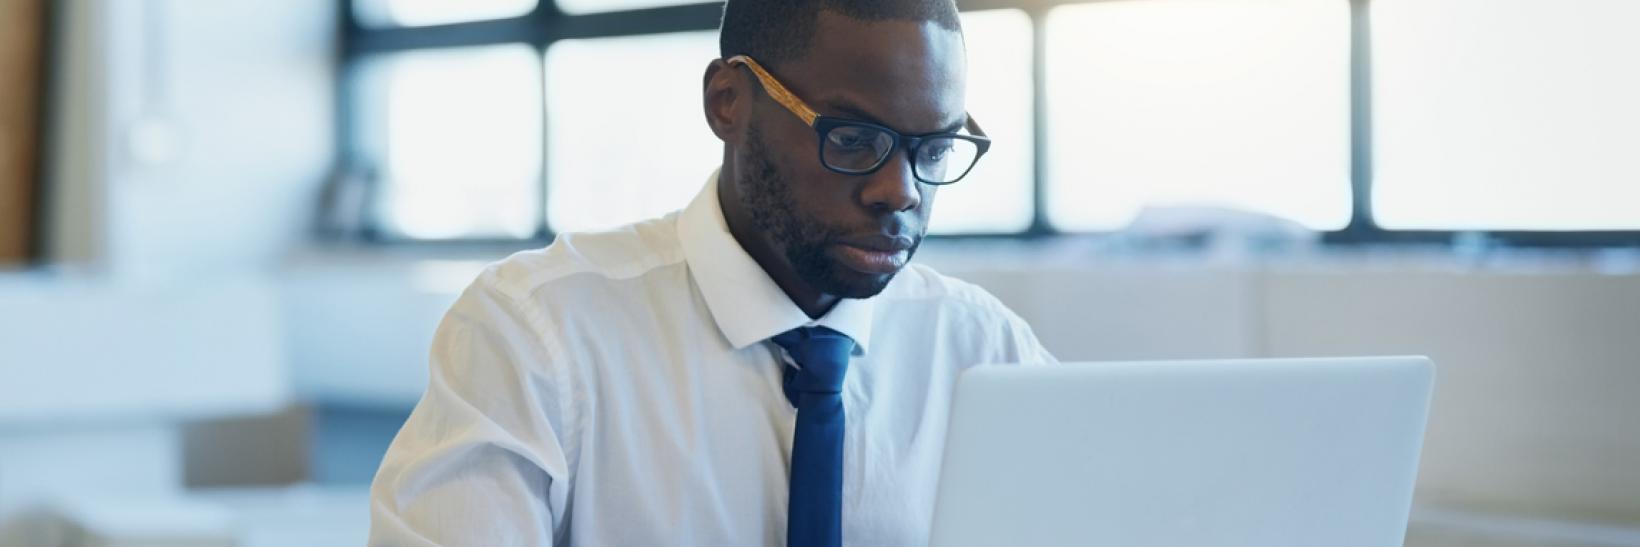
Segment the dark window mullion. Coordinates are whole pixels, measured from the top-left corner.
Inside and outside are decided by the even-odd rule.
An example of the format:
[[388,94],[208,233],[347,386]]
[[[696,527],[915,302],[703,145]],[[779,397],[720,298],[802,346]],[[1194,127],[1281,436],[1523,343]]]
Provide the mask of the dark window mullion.
[[556,13],[541,20],[543,39],[553,41],[564,39],[632,36],[718,29],[723,11],[720,4],[690,4],[628,11],[574,15],[564,15]]
[[1361,234],[1378,231],[1372,206],[1373,159],[1372,41],[1370,19],[1370,0],[1350,0],[1350,113],[1351,147],[1350,178],[1353,214],[1346,231]]
[[1032,202],[1033,206],[1032,221],[1024,234],[1032,236],[1044,236],[1056,234],[1056,230],[1048,220],[1047,214],[1048,200],[1045,184],[1047,180],[1048,161],[1047,142],[1049,118],[1047,111],[1046,61],[1047,39],[1045,30],[1050,6],[1027,8],[1026,13],[1030,19],[1032,27],[1032,90],[1033,134],[1032,151],[1033,163]]
[[542,38],[542,27],[530,15],[508,19],[470,22],[424,27],[358,28],[352,38],[344,42],[344,55],[351,59],[371,54],[421,49],[449,48],[507,43],[534,43]]

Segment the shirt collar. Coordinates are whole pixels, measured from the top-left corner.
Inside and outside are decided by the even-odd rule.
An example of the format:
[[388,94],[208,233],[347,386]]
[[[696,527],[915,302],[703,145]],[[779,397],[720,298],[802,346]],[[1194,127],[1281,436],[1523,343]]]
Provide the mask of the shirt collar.
[[812,321],[737,242],[729,231],[718,197],[719,173],[714,172],[703,189],[678,217],[677,227],[681,245],[690,272],[717,326],[734,348],[742,349],[792,329],[807,326],[825,326],[849,336],[856,343],[855,356],[864,355],[869,345],[874,305],[872,299],[841,299],[827,314]]

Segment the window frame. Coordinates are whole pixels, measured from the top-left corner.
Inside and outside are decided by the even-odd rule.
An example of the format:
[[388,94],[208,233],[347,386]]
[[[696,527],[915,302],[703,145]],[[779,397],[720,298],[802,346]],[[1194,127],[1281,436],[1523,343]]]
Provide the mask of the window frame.
[[[339,4],[340,44],[336,130],[340,161],[345,165],[358,165],[363,156],[355,137],[353,95],[359,65],[370,56],[417,50],[513,43],[529,44],[543,60],[548,47],[561,40],[717,30],[723,5],[715,2],[574,15],[561,11],[553,0],[540,0],[531,12],[512,18],[415,27],[369,27],[356,18],[354,5],[362,0],[342,0]],[[1598,231],[1459,231],[1386,229],[1375,222],[1372,207],[1373,156],[1372,37],[1369,0],[1336,0],[1349,2],[1350,32],[1350,151],[1351,221],[1341,230],[1320,232],[1322,243],[1331,246],[1392,245],[1449,246],[1483,244],[1491,246],[1542,248],[1640,248],[1640,230]],[[1056,229],[1047,221],[1044,176],[1047,170],[1046,151],[1045,25],[1049,11],[1058,6],[1122,0],[964,0],[962,10],[1020,9],[1030,18],[1033,32],[1032,85],[1034,123],[1032,221],[1023,232],[929,235],[933,238],[955,240],[1084,238],[1105,236],[1110,232],[1069,232]],[[544,244],[555,236],[548,226],[546,164],[550,159],[543,157],[537,230],[532,238],[427,240],[387,236],[375,225],[380,221],[368,215],[360,234],[365,240],[380,243],[484,245]]]

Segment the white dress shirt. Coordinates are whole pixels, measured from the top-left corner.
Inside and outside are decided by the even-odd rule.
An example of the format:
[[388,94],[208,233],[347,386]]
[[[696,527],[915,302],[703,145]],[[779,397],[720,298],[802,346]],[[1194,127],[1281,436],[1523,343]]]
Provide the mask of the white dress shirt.
[[768,338],[794,328],[821,324],[857,341],[842,393],[846,411],[842,539],[847,546],[921,547],[927,540],[954,381],[959,371],[978,364],[1053,362],[1025,323],[984,290],[913,263],[899,273],[879,297],[843,300],[818,321],[806,316],[729,234],[719,203],[715,176],[684,211],[604,233],[565,234],[544,249],[516,254],[487,268],[448,311],[433,341],[428,389],[389,449],[371,487],[371,546],[775,546],[785,544],[788,475],[795,411],[781,390],[784,353]]

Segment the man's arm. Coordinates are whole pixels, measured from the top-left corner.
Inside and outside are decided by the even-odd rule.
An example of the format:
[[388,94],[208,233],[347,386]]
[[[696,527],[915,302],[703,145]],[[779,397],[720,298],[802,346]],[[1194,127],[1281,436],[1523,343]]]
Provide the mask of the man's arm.
[[432,347],[428,389],[386,453],[372,486],[370,546],[435,546],[450,547],[511,545],[550,546],[564,526],[561,520],[567,500],[567,461],[559,433],[566,430],[561,379],[548,374],[553,358],[542,337],[543,318],[495,288],[493,272],[487,271],[460,298],[440,324]]

